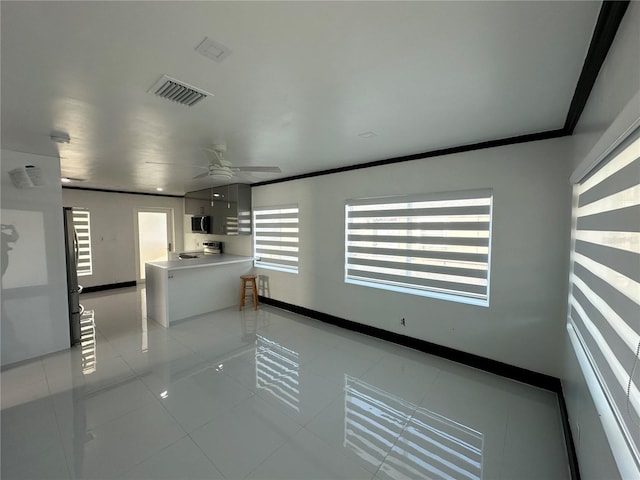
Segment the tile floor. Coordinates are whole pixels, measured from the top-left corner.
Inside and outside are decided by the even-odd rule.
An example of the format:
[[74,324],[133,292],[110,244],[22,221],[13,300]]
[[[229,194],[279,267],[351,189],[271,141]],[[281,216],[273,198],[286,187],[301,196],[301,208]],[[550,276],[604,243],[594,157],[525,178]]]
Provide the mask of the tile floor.
[[2,370],[1,475],[3,479],[87,478],[168,479],[413,479],[436,478],[477,479],[561,479],[570,478],[556,395],[467,367],[263,305],[258,311],[229,309],[182,322],[167,330],[145,317],[144,288],[82,295],[87,312],[83,320],[83,340],[81,346]]

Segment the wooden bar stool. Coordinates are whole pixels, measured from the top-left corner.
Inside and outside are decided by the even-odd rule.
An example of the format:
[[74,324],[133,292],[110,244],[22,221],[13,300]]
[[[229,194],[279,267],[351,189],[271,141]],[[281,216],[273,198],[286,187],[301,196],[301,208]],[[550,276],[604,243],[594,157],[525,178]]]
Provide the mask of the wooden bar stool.
[[258,306],[258,295],[256,281],[256,275],[243,275],[240,277],[242,281],[242,286],[240,295],[240,299],[239,310],[242,310],[245,304],[245,300],[247,296],[247,290],[250,289],[250,294],[252,295],[253,299],[254,310],[257,310]]

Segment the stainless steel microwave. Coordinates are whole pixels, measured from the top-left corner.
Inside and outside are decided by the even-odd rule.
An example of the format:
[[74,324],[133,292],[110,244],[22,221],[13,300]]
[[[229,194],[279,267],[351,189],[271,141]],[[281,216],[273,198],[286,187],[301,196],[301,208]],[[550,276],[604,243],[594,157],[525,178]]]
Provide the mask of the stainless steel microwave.
[[210,216],[193,216],[191,220],[192,233],[210,233]]

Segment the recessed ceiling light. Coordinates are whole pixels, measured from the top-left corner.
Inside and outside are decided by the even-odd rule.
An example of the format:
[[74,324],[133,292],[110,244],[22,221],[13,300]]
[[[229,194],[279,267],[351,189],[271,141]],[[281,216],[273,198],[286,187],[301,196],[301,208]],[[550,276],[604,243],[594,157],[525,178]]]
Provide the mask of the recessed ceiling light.
[[357,135],[363,138],[371,138],[376,136],[378,135],[374,132],[370,131],[366,132],[364,132]]
[[163,191],[163,188],[161,187],[157,187],[156,190],[159,191]]
[[71,179],[64,177],[62,177],[61,180],[62,183],[70,183],[71,181]]

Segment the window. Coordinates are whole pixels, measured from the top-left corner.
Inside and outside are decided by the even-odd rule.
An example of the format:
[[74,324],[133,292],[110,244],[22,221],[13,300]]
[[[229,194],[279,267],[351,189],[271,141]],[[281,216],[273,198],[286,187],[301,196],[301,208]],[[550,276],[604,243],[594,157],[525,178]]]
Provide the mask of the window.
[[79,255],[78,256],[77,276],[85,276],[92,275],[92,258],[91,245],[90,222],[90,212],[87,210],[78,209],[74,207],[73,210],[73,224],[77,234]]
[[288,206],[261,208],[254,209],[254,266],[272,269],[294,273],[298,273],[298,236],[299,232],[298,223],[298,205]]
[[492,200],[491,189],[416,196],[405,196],[350,200],[345,204],[346,240],[345,281],[349,283],[479,305],[488,306],[490,243]]
[[574,187],[574,198],[568,328],[571,339],[595,402],[604,413],[599,411],[615,456],[621,449],[614,444],[627,446],[637,470],[640,465],[640,367],[638,356],[640,348],[640,131],[636,130],[598,166]]

